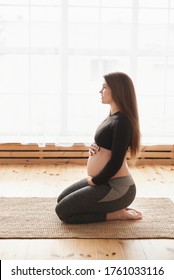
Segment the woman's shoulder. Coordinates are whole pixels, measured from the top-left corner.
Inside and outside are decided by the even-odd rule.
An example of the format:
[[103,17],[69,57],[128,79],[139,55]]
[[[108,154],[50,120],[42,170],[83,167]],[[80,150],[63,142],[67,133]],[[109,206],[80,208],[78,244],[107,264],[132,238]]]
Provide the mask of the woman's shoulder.
[[124,113],[120,112],[118,112],[120,113],[115,116],[114,117],[112,121],[112,129],[118,132],[123,131],[121,132],[125,131],[128,131],[130,134],[132,130],[132,128],[131,124],[128,118]]
[[116,125],[116,123],[125,123],[130,124],[130,122],[127,116],[125,116],[127,115],[121,112],[116,113],[118,114],[112,115],[113,119],[113,121]]

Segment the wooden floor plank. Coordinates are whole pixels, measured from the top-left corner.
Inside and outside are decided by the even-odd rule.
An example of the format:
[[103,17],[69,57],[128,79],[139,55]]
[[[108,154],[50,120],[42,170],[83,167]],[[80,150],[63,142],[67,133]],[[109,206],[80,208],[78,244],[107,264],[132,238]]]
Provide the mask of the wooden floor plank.
[[121,247],[123,252],[124,259],[129,260],[143,260],[147,258],[145,253],[143,249],[143,242],[141,245],[140,240],[120,240]]
[[27,259],[27,254],[29,246],[30,241],[28,240],[0,240],[0,259],[3,260],[19,260],[23,259],[23,260]]
[[98,259],[107,260],[120,260],[124,259],[122,250],[120,244],[119,240],[113,239],[98,239],[97,241],[96,239],[97,251]]
[[140,240],[140,242],[142,245],[143,250],[145,255],[147,259],[154,260],[174,260],[174,240],[163,240],[157,239],[155,240]]
[[94,239],[76,239],[75,242],[76,246],[75,247],[75,253],[74,257],[77,259],[86,260],[97,259],[96,242],[96,240]]
[[50,240],[52,239],[44,240],[30,240],[30,244],[27,255],[27,259],[33,259],[35,260],[39,259],[41,260],[46,259],[50,260],[48,259],[74,259],[75,243],[75,241],[70,239],[56,239]]

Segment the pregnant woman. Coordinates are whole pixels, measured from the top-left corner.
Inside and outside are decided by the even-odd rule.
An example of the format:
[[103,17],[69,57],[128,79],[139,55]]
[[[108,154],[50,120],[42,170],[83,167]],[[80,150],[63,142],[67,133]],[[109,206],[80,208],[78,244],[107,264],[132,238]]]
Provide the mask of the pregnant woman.
[[133,179],[130,173],[126,160],[126,154],[129,148],[131,157],[134,158],[139,149],[140,139],[139,121],[136,97],[133,82],[127,74],[118,72],[105,75],[101,91],[100,91],[102,103],[110,105],[110,112],[108,116],[99,126],[96,131],[94,139],[95,141],[91,146],[89,150],[89,156],[87,164],[87,177],[73,184],[64,190],[59,196],[57,201],[57,205],[55,211],[62,222],[74,224],[99,222],[107,220],[125,220],[130,219],[137,220],[142,218],[141,213],[128,207],[133,201],[136,195],[136,187]]

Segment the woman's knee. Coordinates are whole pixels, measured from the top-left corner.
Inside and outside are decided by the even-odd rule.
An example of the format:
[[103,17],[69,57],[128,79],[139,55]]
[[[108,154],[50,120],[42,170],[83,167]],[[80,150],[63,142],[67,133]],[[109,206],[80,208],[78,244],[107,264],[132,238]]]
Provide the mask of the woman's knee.
[[67,212],[65,208],[63,207],[62,207],[61,203],[58,203],[55,208],[55,211],[57,215],[60,220],[66,223],[67,216]]
[[78,190],[87,186],[87,182],[86,177],[85,179],[81,179],[81,180],[71,185],[63,190],[58,197],[57,200],[58,203],[64,198],[69,195],[77,191]]
[[67,188],[63,190],[59,195],[57,199],[57,203],[58,203],[70,193],[67,191],[69,189]]
[[58,204],[64,197],[63,193],[62,193],[58,196],[57,201]]

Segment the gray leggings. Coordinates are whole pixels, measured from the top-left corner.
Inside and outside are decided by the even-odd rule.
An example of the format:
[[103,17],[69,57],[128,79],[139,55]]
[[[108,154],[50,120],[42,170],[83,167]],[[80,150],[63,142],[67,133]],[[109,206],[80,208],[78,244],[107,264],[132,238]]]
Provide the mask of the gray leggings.
[[77,224],[98,222],[105,221],[107,213],[126,208],[132,203],[135,197],[136,193],[136,188],[133,180],[130,174],[127,176],[110,179],[107,183],[93,186],[89,186],[86,179],[80,180],[64,190],[59,196],[57,201],[57,205],[55,210],[58,216],[62,221],[66,223]]

